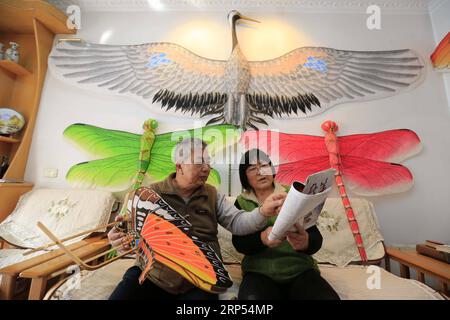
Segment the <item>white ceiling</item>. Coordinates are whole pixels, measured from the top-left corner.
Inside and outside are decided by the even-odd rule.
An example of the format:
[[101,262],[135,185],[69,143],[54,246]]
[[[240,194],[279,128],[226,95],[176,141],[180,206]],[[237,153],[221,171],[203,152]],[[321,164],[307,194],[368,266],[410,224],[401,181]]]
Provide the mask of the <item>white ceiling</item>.
[[382,12],[389,13],[420,14],[425,14],[436,9],[443,3],[450,0],[313,0],[202,0],[47,0],[51,3],[65,11],[67,6],[75,4],[80,6],[82,10],[89,11],[123,11],[127,12],[134,11],[182,11],[203,10],[208,11],[238,9],[246,9],[254,11],[265,11],[275,9],[279,11],[325,12],[342,13],[364,12],[369,5],[377,5],[381,8]]

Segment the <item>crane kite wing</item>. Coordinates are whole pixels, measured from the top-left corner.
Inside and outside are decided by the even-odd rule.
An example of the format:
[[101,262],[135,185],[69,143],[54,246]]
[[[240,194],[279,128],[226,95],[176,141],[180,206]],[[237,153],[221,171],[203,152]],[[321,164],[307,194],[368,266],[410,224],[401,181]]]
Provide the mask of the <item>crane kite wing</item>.
[[350,102],[356,102],[387,97],[417,86],[421,79],[423,64],[419,56],[409,49],[388,51],[348,51],[317,47],[303,47],[294,50],[278,58],[265,61],[249,61],[251,77],[247,97],[248,104],[260,113],[272,116],[288,115],[302,117],[313,116],[341,103]]
[[66,81],[89,85],[108,91],[131,95],[145,100],[153,97],[153,102],[160,102],[162,107],[170,110],[188,112],[192,115],[197,114],[203,116],[212,113],[225,104],[227,97],[223,79],[226,61],[208,59],[197,55],[181,46],[171,43],[152,43],[137,45],[115,45],[93,44],[85,42],[72,42],[62,41],[55,46],[50,56],[50,68],[58,77]]

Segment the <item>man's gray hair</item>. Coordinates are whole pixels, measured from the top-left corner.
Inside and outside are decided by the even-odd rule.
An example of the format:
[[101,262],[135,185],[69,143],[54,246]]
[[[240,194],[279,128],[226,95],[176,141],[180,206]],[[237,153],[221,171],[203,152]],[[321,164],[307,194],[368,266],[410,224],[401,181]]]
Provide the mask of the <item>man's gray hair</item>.
[[195,155],[197,153],[202,155],[206,147],[207,149],[207,144],[203,140],[198,138],[191,137],[189,138],[185,138],[178,143],[175,148],[174,155],[174,163],[177,164],[186,163],[186,160],[191,161],[191,156],[193,150]]

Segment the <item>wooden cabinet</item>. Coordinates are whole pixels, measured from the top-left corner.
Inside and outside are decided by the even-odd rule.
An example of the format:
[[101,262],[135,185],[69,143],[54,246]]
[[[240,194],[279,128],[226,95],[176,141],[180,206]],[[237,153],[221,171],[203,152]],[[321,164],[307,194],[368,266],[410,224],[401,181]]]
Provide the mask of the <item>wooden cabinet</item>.
[[[26,123],[23,129],[18,133],[10,137],[0,136],[0,156],[7,155],[9,159],[9,167],[3,178],[10,179],[23,180],[41,96],[41,92],[47,69],[47,59],[52,47],[55,34],[71,34],[76,32],[67,28],[65,14],[45,1],[37,0],[0,0],[0,42],[9,48],[9,42],[17,42],[20,46],[19,50],[20,56],[19,63],[0,60],[0,108],[12,108],[24,116]],[[0,183],[0,221],[4,220],[14,207],[20,195],[32,189],[33,183]]]

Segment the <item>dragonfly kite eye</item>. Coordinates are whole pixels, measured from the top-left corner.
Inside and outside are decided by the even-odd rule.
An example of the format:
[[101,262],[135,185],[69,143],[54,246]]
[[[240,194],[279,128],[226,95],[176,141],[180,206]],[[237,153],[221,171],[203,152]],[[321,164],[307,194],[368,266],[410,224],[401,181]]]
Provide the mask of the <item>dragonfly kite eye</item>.
[[323,123],[322,123],[321,127],[323,131],[328,132],[337,132],[339,128],[337,124],[333,121],[328,120]]
[[156,120],[152,119],[149,119],[145,121],[143,125],[143,129],[146,130],[156,129],[158,126],[158,122]]

